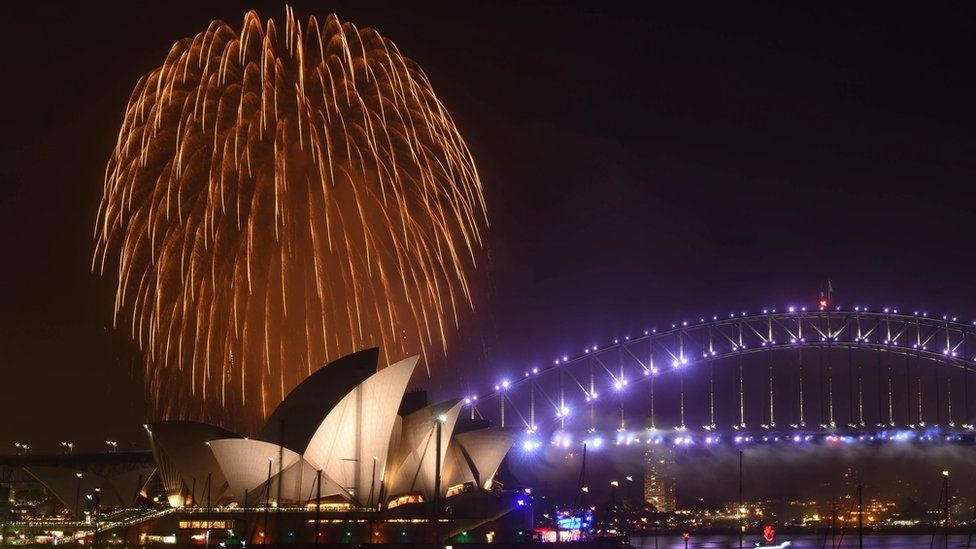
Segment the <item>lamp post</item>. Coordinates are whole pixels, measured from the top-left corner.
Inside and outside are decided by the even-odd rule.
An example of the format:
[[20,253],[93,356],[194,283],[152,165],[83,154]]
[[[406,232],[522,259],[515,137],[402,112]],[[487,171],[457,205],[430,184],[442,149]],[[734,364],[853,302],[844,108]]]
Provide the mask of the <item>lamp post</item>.
[[437,538],[437,543],[440,543],[438,531],[438,521],[440,514],[441,471],[442,427],[447,420],[447,416],[442,414],[437,417],[435,423],[435,471],[434,486],[433,511],[435,523],[435,538]]
[[376,476],[376,471],[378,456],[374,455],[372,458],[372,467],[371,482],[369,500],[369,504],[370,512],[368,526],[368,542],[373,541],[374,513],[378,507],[374,503],[375,482]]
[[949,545],[949,522],[950,518],[949,503],[950,498],[949,487],[949,470],[943,470],[942,473],[944,481],[945,502],[944,515],[945,548],[948,549]]
[[315,524],[315,531],[314,546],[318,549],[319,543],[321,516],[321,489],[322,471],[320,468],[317,472],[316,491],[316,501]]
[[64,441],[60,443],[63,448],[65,454],[73,454],[74,444],[75,443],[71,442]]
[[503,380],[500,386],[496,386],[496,389],[500,391],[499,393],[500,411],[500,425],[503,430],[505,427],[505,400],[506,396],[505,391],[509,386],[510,384],[508,380]]
[[99,529],[99,516],[100,496],[101,488],[95,488],[93,503],[94,530],[93,541],[93,546],[97,549],[98,545]]
[[274,458],[269,456],[267,477],[265,493],[265,504],[263,521],[264,525],[262,534],[262,545],[267,544],[268,536],[268,524],[269,512],[271,504],[270,499],[271,479],[272,469]]
[[76,472],[77,481],[76,492],[75,504],[73,512],[74,512],[76,519],[80,519],[80,493],[83,474],[82,472]]
[[369,497],[368,504],[371,510],[375,510],[374,499],[375,488],[376,470],[378,456],[373,455],[372,458],[372,467],[371,480],[370,493]]
[[744,529],[742,519],[742,515],[744,506],[743,499],[743,451],[739,450],[739,482],[738,489],[739,509],[738,513],[739,521],[739,549],[743,549],[743,533]]

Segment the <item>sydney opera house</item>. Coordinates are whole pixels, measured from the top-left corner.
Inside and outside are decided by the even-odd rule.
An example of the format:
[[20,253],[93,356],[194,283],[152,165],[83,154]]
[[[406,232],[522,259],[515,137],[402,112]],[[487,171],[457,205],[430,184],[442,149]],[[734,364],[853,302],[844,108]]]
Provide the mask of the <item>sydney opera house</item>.
[[74,536],[138,544],[295,544],[514,541],[531,532],[532,516],[522,494],[504,489],[494,477],[518,434],[461,416],[461,401],[454,400],[427,405],[425,392],[405,392],[418,361],[417,356],[378,369],[379,349],[369,349],[341,358],[319,369],[288,394],[257,435],[250,439],[214,425],[184,421],[163,421],[146,425],[152,459],[145,467],[99,473],[61,466],[25,466],[23,470],[41,484],[74,519],[89,525]]

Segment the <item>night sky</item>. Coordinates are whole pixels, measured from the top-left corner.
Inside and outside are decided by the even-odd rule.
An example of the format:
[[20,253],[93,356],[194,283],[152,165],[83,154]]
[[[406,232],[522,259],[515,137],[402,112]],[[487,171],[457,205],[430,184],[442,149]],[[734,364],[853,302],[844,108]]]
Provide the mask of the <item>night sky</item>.
[[[605,3],[389,2],[293,2],[299,18],[336,12],[341,19],[376,28],[422,66],[470,145],[485,186],[491,220],[489,287],[432,389],[444,398],[493,384],[497,376],[579,352],[582,346],[693,317],[792,304],[812,304],[829,276],[839,304],[891,305],[976,318],[973,237],[976,159],[973,15],[945,7],[812,9],[804,11],[768,4],[743,10],[697,6],[636,11]],[[174,41],[201,31],[216,17],[238,27],[247,9],[280,19],[285,11],[281,3],[191,2],[92,4],[33,3],[30,8],[5,6],[2,150],[0,154],[0,290],[0,453],[12,453],[14,440],[53,451],[61,440],[77,441],[79,450],[101,450],[105,438],[143,443],[140,426],[146,417],[139,355],[127,339],[126,323],[112,328],[112,283],[91,273],[92,233],[105,169],[131,89],[140,75],[159,65]]]

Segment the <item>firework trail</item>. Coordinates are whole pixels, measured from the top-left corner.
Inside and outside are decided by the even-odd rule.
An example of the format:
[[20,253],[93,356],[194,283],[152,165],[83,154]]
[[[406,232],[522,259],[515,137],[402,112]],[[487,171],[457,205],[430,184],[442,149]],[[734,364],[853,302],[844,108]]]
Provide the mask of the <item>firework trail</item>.
[[174,44],[163,65],[141,78],[131,96],[115,148],[109,161],[96,227],[93,269],[118,275],[114,319],[131,315],[132,336],[145,354],[147,384],[156,417],[210,420],[247,430],[254,429],[292,387],[326,361],[367,346],[380,345],[390,361],[418,351],[427,359],[443,355],[462,315],[471,309],[487,220],[480,180],[466,144],[420,68],[399,53],[395,45],[371,29],[360,29],[331,15],[322,23],[311,17],[303,29],[289,9],[283,29],[248,12],[240,32],[217,20],[203,33]]

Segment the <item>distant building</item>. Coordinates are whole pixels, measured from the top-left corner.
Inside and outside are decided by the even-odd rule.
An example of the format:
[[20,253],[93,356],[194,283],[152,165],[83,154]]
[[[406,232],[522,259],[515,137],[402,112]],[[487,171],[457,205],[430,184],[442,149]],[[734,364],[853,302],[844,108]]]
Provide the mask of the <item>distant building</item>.
[[654,506],[658,512],[672,512],[676,510],[675,499],[675,457],[672,449],[664,447],[655,447],[644,452],[644,498],[646,502]]

